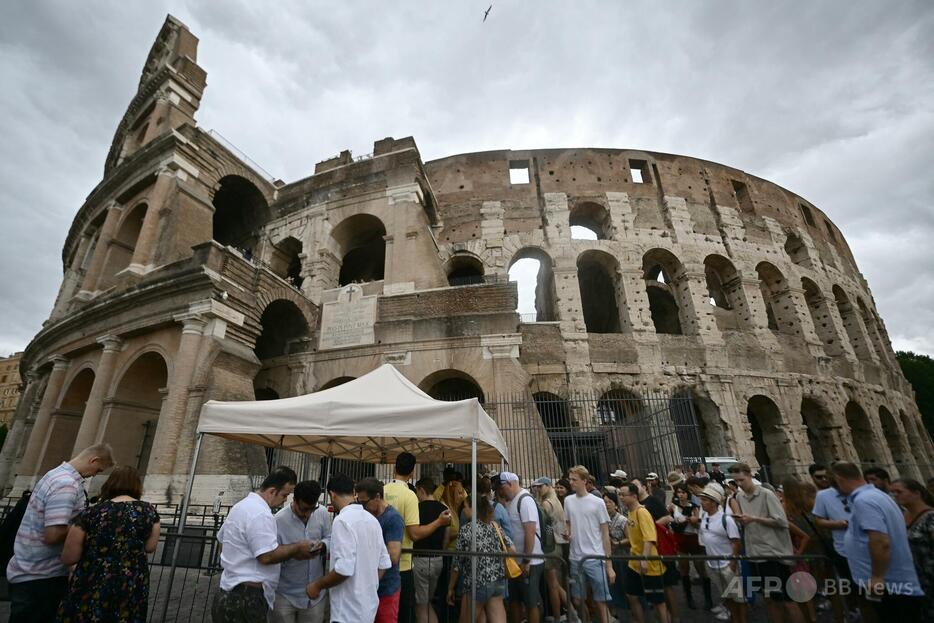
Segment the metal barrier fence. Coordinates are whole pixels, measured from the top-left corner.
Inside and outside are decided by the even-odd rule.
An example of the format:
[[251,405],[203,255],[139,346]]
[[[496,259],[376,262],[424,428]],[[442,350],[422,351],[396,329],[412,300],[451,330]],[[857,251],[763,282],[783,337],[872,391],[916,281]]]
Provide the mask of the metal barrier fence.
[[[509,470],[519,474],[527,483],[541,476],[560,477],[572,466],[582,464],[594,474],[600,484],[605,484],[611,472],[621,468],[634,477],[656,472],[662,476],[678,466],[690,464],[707,453],[690,393],[649,392],[638,398],[626,390],[612,390],[600,395],[588,392],[573,392],[566,398],[543,392],[496,396],[495,400],[485,399],[479,392],[452,393],[435,396],[446,401],[477,397],[499,427],[510,451]],[[289,465],[300,477],[321,479],[325,473],[345,473],[356,479],[366,476],[391,478],[392,467],[335,460],[328,468],[327,459],[278,449],[267,450],[267,465]],[[440,476],[442,465],[419,465],[419,475]],[[501,465],[487,465],[483,471],[499,470]],[[469,465],[459,465],[465,476],[469,476]]]

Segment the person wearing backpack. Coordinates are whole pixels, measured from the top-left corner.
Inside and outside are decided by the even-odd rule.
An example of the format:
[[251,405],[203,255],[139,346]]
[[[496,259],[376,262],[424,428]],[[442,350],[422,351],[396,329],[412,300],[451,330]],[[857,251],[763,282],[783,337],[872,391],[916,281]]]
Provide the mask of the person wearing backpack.
[[521,487],[518,476],[511,472],[500,472],[498,481],[503,495],[509,502],[507,509],[509,515],[511,532],[516,551],[520,553],[521,577],[509,580],[508,591],[510,602],[511,619],[516,623],[524,619],[531,623],[541,623],[541,600],[540,587],[544,566],[544,559],[538,558],[521,557],[523,555],[543,555],[542,526],[545,522],[540,519],[540,509],[529,491]]
[[611,600],[610,587],[617,579],[611,560],[584,559],[593,556],[612,556],[609,532],[609,517],[605,502],[588,493],[586,485],[589,473],[585,466],[577,465],[569,469],[569,479],[573,493],[565,498],[565,512],[570,538],[570,585],[574,606],[580,613],[589,588],[601,623],[609,623],[609,613],[606,603]]

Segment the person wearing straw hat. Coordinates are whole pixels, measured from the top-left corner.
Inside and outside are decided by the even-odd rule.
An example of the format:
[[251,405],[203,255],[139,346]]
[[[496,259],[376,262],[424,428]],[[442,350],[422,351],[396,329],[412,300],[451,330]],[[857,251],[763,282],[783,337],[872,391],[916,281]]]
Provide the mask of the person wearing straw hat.
[[[741,552],[741,538],[739,530],[733,518],[725,513],[722,507],[724,499],[722,491],[711,482],[698,495],[703,510],[699,527],[700,534],[704,541],[706,552],[708,556],[739,556]],[[703,588],[705,597],[708,601],[712,599],[712,579],[716,580],[718,594],[723,600],[723,604],[716,606],[713,611],[718,620],[732,620],[736,622],[745,623],[747,613],[742,588],[742,579],[739,574],[737,561],[715,560],[706,560],[711,573],[704,580]]]

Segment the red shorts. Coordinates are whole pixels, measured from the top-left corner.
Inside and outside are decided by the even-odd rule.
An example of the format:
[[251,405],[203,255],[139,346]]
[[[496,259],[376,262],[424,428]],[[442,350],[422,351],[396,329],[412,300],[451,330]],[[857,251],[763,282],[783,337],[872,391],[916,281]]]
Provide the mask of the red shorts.
[[675,540],[676,540],[679,553],[687,555],[703,555],[704,551],[699,544],[697,533],[691,534],[675,533]]
[[401,590],[392,595],[380,597],[377,612],[373,623],[397,623],[398,619],[400,599]]

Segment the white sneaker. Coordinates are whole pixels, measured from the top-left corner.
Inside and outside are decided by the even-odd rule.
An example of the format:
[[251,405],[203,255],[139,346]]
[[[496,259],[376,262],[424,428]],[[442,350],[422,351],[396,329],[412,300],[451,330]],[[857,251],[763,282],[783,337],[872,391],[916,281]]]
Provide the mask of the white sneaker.
[[718,604],[711,609],[712,614],[719,614],[723,612],[727,612],[727,610],[722,604]]
[[727,611],[722,611],[724,612],[717,613],[715,616],[716,619],[721,621],[725,621],[730,619],[731,617],[730,613]]

